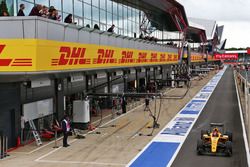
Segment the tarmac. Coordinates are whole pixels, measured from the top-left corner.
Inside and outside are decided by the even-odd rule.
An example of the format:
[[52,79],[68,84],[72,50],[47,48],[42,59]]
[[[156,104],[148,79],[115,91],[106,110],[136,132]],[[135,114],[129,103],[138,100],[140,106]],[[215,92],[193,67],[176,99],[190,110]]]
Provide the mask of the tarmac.
[[[57,141],[59,148],[53,148],[55,143],[53,140],[49,142],[44,142],[42,146],[36,147],[34,143],[19,148],[9,153],[9,157],[0,161],[0,167],[60,167],[64,166],[71,167],[87,167],[124,166],[139,153],[142,148],[150,142],[155,135],[183,108],[188,101],[193,98],[200,89],[214,76],[215,72],[213,71],[201,80],[195,80],[191,82],[191,87],[184,98],[178,100],[170,99],[162,101],[160,116],[158,122],[160,124],[160,128],[154,130],[152,136],[147,136],[152,133],[152,128],[148,128],[148,126],[152,126],[152,119],[148,111],[144,111],[145,108],[143,100],[129,106],[130,110],[126,113],[112,120],[109,115],[105,115],[101,126],[96,129],[96,131],[88,132],[85,139],[76,139],[74,135],[69,138],[69,142],[70,146],[66,148],[62,147],[62,140]],[[186,93],[187,87],[182,88],[174,88],[167,91],[166,96],[181,96]],[[150,102],[150,108],[152,112],[159,113],[160,100],[156,100],[156,106],[154,100]],[[99,124],[99,120],[95,120],[95,125]]]
[[[187,167],[194,167],[198,166],[207,167],[215,166],[226,167],[248,167],[242,128],[242,124],[240,116],[240,112],[239,107],[236,90],[234,78],[232,69],[228,68],[225,73],[209,100],[202,113],[198,119],[183,145],[172,166],[173,167],[183,167],[183,163]],[[197,140],[200,138],[201,130],[205,130],[209,129],[209,123],[223,123],[225,127],[225,130],[233,133],[233,153],[232,157],[210,156],[198,156],[196,152]]]

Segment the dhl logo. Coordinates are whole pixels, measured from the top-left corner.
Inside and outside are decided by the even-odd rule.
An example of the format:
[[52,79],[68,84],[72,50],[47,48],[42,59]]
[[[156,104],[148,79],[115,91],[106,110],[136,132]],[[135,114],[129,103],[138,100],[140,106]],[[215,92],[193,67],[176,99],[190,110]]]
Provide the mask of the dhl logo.
[[85,56],[86,48],[80,48],[72,47],[74,48],[62,46],[59,51],[60,53],[61,54],[59,59],[52,59],[52,63],[50,64],[53,66],[55,66],[60,65],[58,66],[65,65],[72,65],[91,64],[90,59],[86,59]]
[[[0,66],[32,66],[32,59],[28,58],[23,58],[19,59],[0,59]],[[1,54],[5,48],[7,46],[5,45],[0,45],[0,56]]]
[[76,47],[60,46],[59,51],[60,57],[56,59],[51,59],[51,65],[54,66],[63,66],[68,65],[72,66],[76,65],[97,64],[114,64],[135,63],[147,63],[164,62],[168,61],[169,62],[178,61],[178,55],[172,54],[166,54],[162,53],[160,54],[156,52],[151,53],[145,52],[140,52],[136,53],[133,51],[123,50],[118,52],[118,51],[111,49],[104,49],[102,48],[96,49],[95,57],[91,58],[86,58],[86,56],[87,48]]
[[197,55],[193,55],[192,57],[191,55],[191,60],[203,60],[203,56]]
[[[91,59],[89,58],[85,58],[86,52],[86,48],[69,47],[63,46],[59,48],[60,58],[58,59],[52,59],[51,65],[54,66],[74,65],[80,65],[87,64],[91,64]],[[117,59],[113,58],[114,54],[114,50],[104,49],[98,49],[97,52],[97,58],[94,58],[93,60],[93,64],[100,64],[113,63],[117,63]]]
[[121,55],[122,53],[122,57],[123,58],[119,59],[119,63],[135,63],[136,61],[137,60],[133,59],[134,52],[132,51],[122,51]]
[[112,64],[117,63],[117,59],[115,58],[114,57],[114,52],[115,52],[114,50],[106,49],[98,49],[97,53],[98,57],[99,58],[94,58],[93,60],[93,64],[104,64],[108,63]]

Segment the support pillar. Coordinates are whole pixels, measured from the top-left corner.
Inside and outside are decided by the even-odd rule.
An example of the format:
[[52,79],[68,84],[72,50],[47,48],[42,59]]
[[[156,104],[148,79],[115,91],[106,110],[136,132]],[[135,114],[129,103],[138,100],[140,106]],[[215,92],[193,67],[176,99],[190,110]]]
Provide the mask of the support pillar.
[[127,92],[127,83],[128,79],[127,72],[125,69],[123,72],[123,80],[124,88],[124,92]]
[[63,117],[65,113],[64,112],[64,102],[63,87],[63,79],[55,79],[55,89],[56,95],[55,99],[56,109],[56,116],[58,120],[61,120]]
[[137,69],[136,70],[136,91],[138,94],[139,90],[139,73]]
[[175,71],[174,67],[172,67],[171,72],[171,81],[172,79],[171,83],[171,87],[174,88],[175,86],[175,81],[174,83],[175,77]]
[[112,77],[110,72],[107,72],[107,87],[108,93],[111,93],[111,86],[112,88],[111,81],[111,77]]

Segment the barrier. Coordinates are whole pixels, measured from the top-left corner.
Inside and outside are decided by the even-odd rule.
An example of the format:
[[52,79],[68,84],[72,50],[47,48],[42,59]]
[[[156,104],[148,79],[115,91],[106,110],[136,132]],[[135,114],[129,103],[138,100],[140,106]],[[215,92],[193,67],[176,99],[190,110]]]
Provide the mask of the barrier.
[[3,134],[3,132],[0,132],[0,159],[3,159],[8,156],[7,152],[8,146],[8,137]]

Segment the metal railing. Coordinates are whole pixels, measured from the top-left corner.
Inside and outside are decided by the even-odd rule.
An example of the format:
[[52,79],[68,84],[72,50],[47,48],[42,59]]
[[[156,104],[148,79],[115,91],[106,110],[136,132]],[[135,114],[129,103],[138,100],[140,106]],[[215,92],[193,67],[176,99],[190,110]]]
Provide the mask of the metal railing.
[[[160,44],[155,42],[137,38],[134,38],[104,31],[97,30],[72,24],[67,24],[52,20],[40,17],[34,16],[29,16],[25,17],[0,17],[0,25],[1,29],[0,34],[0,39],[39,39],[60,41],[71,42],[86,44],[94,44],[99,45],[112,46],[122,48],[128,48],[142,50],[152,50],[161,52],[165,52],[178,53],[178,48],[163,44]],[[196,52],[192,52],[193,55],[201,55],[201,53]]]

